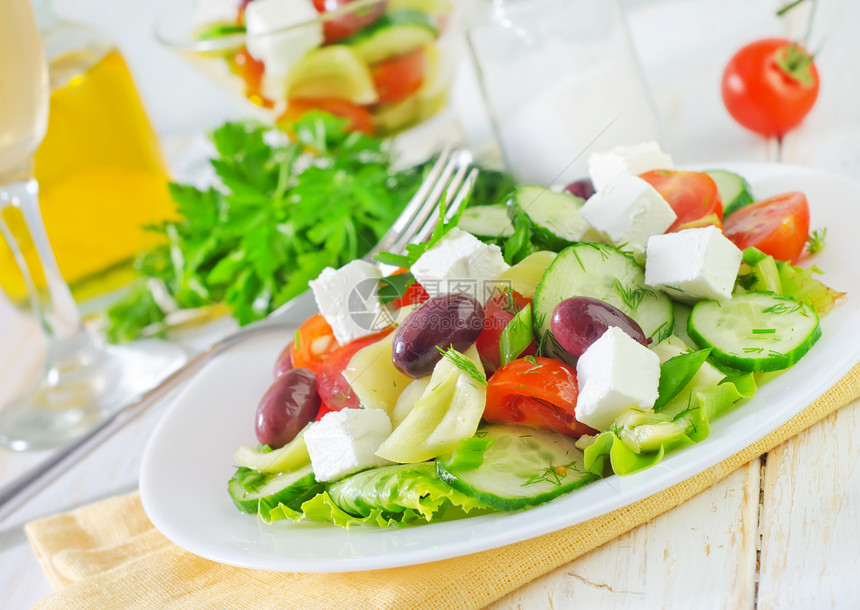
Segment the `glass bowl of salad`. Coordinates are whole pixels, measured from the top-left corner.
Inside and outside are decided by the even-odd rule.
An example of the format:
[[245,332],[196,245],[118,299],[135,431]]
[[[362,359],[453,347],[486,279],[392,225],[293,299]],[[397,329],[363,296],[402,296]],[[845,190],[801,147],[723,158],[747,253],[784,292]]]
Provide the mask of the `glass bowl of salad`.
[[455,6],[451,0],[194,0],[178,4],[156,27],[156,37],[168,47],[181,53],[218,82],[243,95],[273,121],[287,126],[311,110],[322,110],[348,119],[350,129],[378,136],[391,136],[423,122],[446,106],[455,65]]

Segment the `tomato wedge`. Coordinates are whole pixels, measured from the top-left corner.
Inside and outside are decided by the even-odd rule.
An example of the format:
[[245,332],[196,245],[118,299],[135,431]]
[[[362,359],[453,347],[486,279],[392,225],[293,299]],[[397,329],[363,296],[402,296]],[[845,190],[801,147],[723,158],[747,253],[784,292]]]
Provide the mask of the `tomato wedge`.
[[[496,296],[487,303],[484,309],[484,328],[478,337],[475,344],[485,368],[488,372],[493,372],[501,366],[501,359],[499,338],[503,331],[518,312],[531,302],[531,298],[525,297],[514,291],[511,291],[512,299],[506,294]],[[522,355],[535,355],[536,347],[533,343]]]
[[[363,28],[377,20],[385,11],[387,4],[387,0],[382,0],[378,2],[369,4],[365,3],[354,10],[345,12],[341,16],[323,21],[323,27],[325,44],[330,44],[351,36]],[[313,5],[319,14],[336,11],[355,0],[313,0]]]
[[380,103],[393,103],[400,102],[420,89],[424,81],[426,70],[425,50],[419,47],[417,50],[382,61],[371,66],[371,73]]
[[671,232],[694,226],[701,226],[700,221],[721,227],[722,215],[722,204],[716,183],[710,176],[702,172],[667,170],[653,170],[640,175],[641,178],[653,186],[675,211],[677,218],[666,232]]
[[353,391],[346,379],[342,374],[352,358],[359,350],[378,341],[392,330],[388,330],[354,340],[328,353],[323,360],[317,373],[317,390],[326,408],[332,411],[337,411],[347,408],[359,408],[359,398]]
[[790,192],[762,200],[741,208],[725,219],[724,234],[739,248],[755,247],[779,260],[794,262],[801,254],[808,238],[810,219],[807,197],[801,192]]
[[293,368],[308,368],[318,373],[323,361],[327,355],[340,347],[334,336],[330,326],[321,314],[317,313],[310,317],[297,329],[295,338],[290,347],[290,358]]
[[575,371],[561,361],[549,358],[538,357],[517,359],[498,369],[488,382],[484,419],[493,422],[512,423],[545,429],[576,437],[596,432],[576,419],[574,411],[578,395],[578,388]]

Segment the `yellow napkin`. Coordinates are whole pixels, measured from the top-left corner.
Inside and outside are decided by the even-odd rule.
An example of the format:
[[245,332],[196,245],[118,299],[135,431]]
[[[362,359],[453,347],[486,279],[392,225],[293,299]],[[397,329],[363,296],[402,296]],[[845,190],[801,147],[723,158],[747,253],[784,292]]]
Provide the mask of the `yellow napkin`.
[[860,363],[838,383],[789,422],[746,449],[694,477],[632,505],[575,526],[520,543],[469,556],[403,568],[336,574],[277,573],[236,568],[204,560],[174,545],[155,530],[145,515],[136,493],[110,499],[71,512],[34,521],[26,526],[26,532],[44,569],[58,591],[42,601],[39,608],[164,608],[317,608],[471,608],[482,607],[539,576],[566,563],[691,498],[753,458],[765,452],[860,396]]

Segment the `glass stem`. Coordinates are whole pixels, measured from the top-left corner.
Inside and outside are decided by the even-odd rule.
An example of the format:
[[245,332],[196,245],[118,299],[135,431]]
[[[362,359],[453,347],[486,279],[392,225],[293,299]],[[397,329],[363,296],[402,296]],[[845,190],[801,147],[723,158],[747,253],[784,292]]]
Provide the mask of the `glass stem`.
[[[35,296],[31,295],[37,304],[35,308],[51,345],[57,351],[56,356],[61,358],[71,355],[82,347],[79,338],[86,335],[78,309],[67,284],[61,274],[49,242],[41,216],[38,201],[38,183],[33,179],[28,179],[3,186],[0,198],[5,199],[20,211],[35,249],[45,282],[47,291],[36,291],[31,280],[27,281],[32,274],[25,264],[22,270],[30,292],[35,292]],[[9,246],[15,248],[11,239]]]

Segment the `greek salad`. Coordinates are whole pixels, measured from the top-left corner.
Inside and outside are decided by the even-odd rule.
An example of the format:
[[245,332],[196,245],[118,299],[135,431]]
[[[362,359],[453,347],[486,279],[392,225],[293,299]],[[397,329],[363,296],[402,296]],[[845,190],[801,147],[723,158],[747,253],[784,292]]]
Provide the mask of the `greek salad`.
[[239,447],[233,456],[239,466],[227,485],[236,507],[267,522],[289,519],[348,525],[399,526],[533,507],[612,474],[629,475],[655,465],[669,452],[701,441],[709,435],[709,423],[755,392],[763,373],[787,370],[807,353],[821,335],[819,321],[844,295],[818,281],[818,267],[796,265],[822,248],[824,231],[809,231],[809,204],[799,191],[758,200],[743,177],[726,171],[679,171],[654,142],[591,155],[588,177],[559,191],[522,185],[503,203],[467,208],[450,223],[439,225],[427,243],[410,246],[405,254],[382,253],[380,262],[400,266],[399,272],[384,278],[376,265],[361,261],[325,270],[310,285],[320,311],[303,323],[275,364],[275,380],[258,405],[254,421],[258,444]]
[[204,44],[216,44],[224,53],[205,51],[205,59],[224,62],[243,88],[246,97],[255,104],[273,110],[279,123],[291,124],[311,110],[325,111],[349,120],[350,130],[385,136],[401,131],[426,119],[445,106],[451,73],[446,37],[454,8],[450,0],[199,0],[195,21],[197,25],[194,38]]

